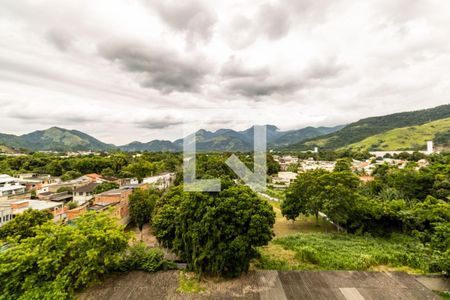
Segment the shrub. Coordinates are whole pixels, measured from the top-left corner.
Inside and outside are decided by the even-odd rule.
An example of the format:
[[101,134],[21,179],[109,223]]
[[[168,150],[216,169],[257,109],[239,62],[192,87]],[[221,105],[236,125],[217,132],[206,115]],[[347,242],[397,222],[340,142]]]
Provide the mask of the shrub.
[[120,263],[119,268],[121,271],[140,270],[148,272],[154,272],[160,270],[164,270],[173,269],[177,266],[172,262],[165,260],[162,250],[154,248],[150,248],[146,246],[143,242],[139,242],[129,248],[127,253],[124,258]]

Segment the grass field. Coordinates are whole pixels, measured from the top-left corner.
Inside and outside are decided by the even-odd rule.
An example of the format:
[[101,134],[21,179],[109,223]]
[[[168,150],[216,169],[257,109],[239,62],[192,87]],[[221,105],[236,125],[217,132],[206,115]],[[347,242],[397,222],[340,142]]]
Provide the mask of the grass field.
[[369,137],[359,142],[349,145],[348,148],[366,150],[379,150],[383,151],[392,150],[420,150],[426,148],[426,141],[433,140],[436,134],[450,131],[450,118],[446,118],[421,125],[399,128],[395,129]]
[[332,233],[301,233],[274,239],[268,246],[260,248],[261,257],[255,264],[256,268],[267,269],[290,270],[360,270],[383,271],[389,270],[404,271],[411,273],[424,273],[428,272],[429,255],[426,250],[418,241],[403,235],[395,235],[388,239]]
[[276,221],[274,227],[274,232],[276,237],[284,237],[284,236],[296,234],[301,232],[305,233],[316,232],[335,232],[336,230],[334,226],[321,218],[319,220],[319,226],[316,225],[316,221],[314,216],[308,216],[300,215],[295,222],[287,220],[286,218],[282,216],[281,211],[279,207],[279,203],[274,203],[272,201],[268,201],[274,204],[273,205],[273,208],[276,214]]

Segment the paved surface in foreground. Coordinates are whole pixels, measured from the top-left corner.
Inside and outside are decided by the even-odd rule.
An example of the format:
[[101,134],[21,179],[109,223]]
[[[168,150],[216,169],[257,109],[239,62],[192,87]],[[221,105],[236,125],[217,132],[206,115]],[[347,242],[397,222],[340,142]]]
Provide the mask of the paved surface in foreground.
[[152,273],[134,272],[110,278],[104,282],[87,290],[77,297],[82,300],[125,299],[133,300],[138,299],[251,299],[271,300],[283,299],[339,299],[346,300],[399,299],[441,299],[412,277],[404,273],[378,272],[362,272],[332,271],[328,272],[272,271],[257,271],[251,272],[237,279],[217,282],[209,281],[204,282],[207,291],[201,294],[179,294],[176,290],[178,286],[178,271]]

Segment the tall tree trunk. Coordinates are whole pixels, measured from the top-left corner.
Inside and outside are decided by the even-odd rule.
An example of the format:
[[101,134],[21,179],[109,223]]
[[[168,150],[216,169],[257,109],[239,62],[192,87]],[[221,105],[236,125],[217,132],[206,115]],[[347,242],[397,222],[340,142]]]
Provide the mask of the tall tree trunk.
[[316,225],[317,226],[319,226],[319,212],[317,211],[315,211]]

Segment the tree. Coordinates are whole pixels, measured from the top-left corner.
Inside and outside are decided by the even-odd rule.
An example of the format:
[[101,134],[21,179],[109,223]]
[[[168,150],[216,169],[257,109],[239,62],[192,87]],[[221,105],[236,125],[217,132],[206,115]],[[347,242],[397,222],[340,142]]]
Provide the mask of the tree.
[[119,185],[117,183],[111,182],[104,182],[97,186],[96,186],[93,192],[95,194],[99,194],[109,190],[115,189],[119,188]]
[[74,201],[71,201],[67,203],[67,205],[69,209],[73,209],[77,207],[78,207],[78,203]]
[[343,172],[332,172],[322,176],[319,179],[319,185],[321,188],[319,195],[323,202],[323,212],[332,220],[337,223],[339,229],[339,224],[345,224],[351,215],[351,212],[355,205],[356,198],[359,197],[357,189],[360,184],[359,178],[351,172],[345,171]]
[[143,226],[151,221],[151,218],[155,204],[159,197],[157,193],[151,190],[145,190],[138,188],[133,191],[129,198],[129,210],[130,218],[133,223],[137,225],[140,231],[140,236],[141,240],[143,239],[142,234]]
[[82,174],[78,171],[68,171],[63,175],[61,176],[61,180],[66,181],[70,180],[75,179],[82,176]]
[[101,174],[102,176],[111,177],[115,175],[114,171],[109,167],[104,169],[101,172]]
[[322,186],[320,185],[319,178],[329,172],[319,169],[301,173],[293,183],[291,184],[286,193],[286,200],[282,201],[281,208],[282,214],[289,220],[294,220],[301,214],[307,215],[312,214],[316,217],[316,223],[318,226],[318,220],[319,212],[323,207],[323,199],[319,196],[321,192]]
[[5,239],[9,237],[15,237],[13,238],[23,239],[34,236],[35,234],[34,230],[36,226],[41,225],[54,217],[50,212],[45,210],[43,211],[29,209],[18,215],[13,219],[1,227],[0,228],[0,239]]
[[340,159],[338,160],[337,160],[334,168],[334,172],[351,171],[351,161],[348,159]]
[[25,239],[18,243],[12,242],[9,248],[0,252],[0,285],[2,289],[2,299],[64,299],[73,298],[74,291],[97,281],[105,274],[115,269],[120,262],[127,248],[130,235],[124,231],[122,226],[117,224],[116,220],[105,213],[88,212],[74,221],[73,225],[69,226],[58,224],[49,221],[35,229],[35,236]]
[[319,170],[308,171],[299,175],[287,191],[286,195],[286,199],[281,206],[282,214],[288,219],[295,220],[301,213],[306,215],[313,214],[316,218],[316,223],[318,226],[318,220],[319,212],[323,211],[334,221],[341,224],[345,222],[348,218],[348,214],[351,210],[353,201],[357,195],[357,189],[359,185],[359,180],[357,176],[348,171],[342,172],[328,172],[319,169]]
[[[279,163],[278,162],[274,160],[273,155],[269,154],[267,156],[267,174],[270,175],[275,174],[279,172],[281,168]],[[293,171],[296,172],[297,172],[297,170]]]
[[204,193],[185,193],[178,187],[172,188],[170,198],[163,198],[164,205],[158,205],[153,224],[157,238],[163,244],[168,246],[183,259],[187,261],[188,269],[196,272],[233,277],[247,271],[251,260],[257,256],[256,247],[266,245],[273,236],[272,227],[275,221],[275,214],[272,208],[266,201],[262,200],[248,187],[240,186],[235,186],[214,194]]

